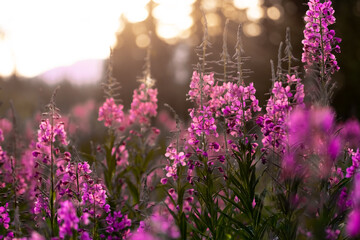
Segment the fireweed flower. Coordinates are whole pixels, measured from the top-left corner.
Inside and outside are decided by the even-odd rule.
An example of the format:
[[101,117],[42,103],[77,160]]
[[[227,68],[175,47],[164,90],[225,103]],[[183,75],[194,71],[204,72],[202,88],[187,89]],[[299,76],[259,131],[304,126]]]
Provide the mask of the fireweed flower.
[[5,206],[0,206],[0,225],[1,225],[6,229],[10,228],[9,227],[10,221],[10,217],[8,211],[9,211],[8,207],[8,203],[6,203]]
[[340,182],[344,177],[344,172],[343,174],[342,168],[334,166],[333,166],[331,170],[331,177],[330,175],[329,180],[330,186],[334,186]]
[[23,153],[20,160],[20,165],[21,163],[22,168],[17,171],[18,179],[20,187],[19,192],[19,194],[24,194],[28,195],[33,196],[34,192],[34,189],[37,183],[36,184],[36,179],[34,178],[35,170],[35,162],[32,153],[33,146],[31,144]]
[[348,152],[352,160],[352,165],[346,169],[346,178],[351,178],[355,173],[358,168],[359,168],[360,164],[360,156],[359,147],[355,153],[351,148]]
[[12,131],[13,127],[13,123],[7,119],[5,118],[1,119],[0,120],[0,142],[4,140],[4,135],[5,137]]
[[334,230],[330,228],[327,228],[326,231],[326,239],[329,240],[334,240],[338,239],[338,238],[340,234],[340,230],[338,229]]
[[192,77],[190,84],[190,89],[188,93],[188,99],[196,104],[200,106],[203,99],[206,99],[206,96],[210,96],[212,92],[215,80],[214,79],[214,73],[210,73],[209,75],[204,75],[202,81],[200,80],[200,76],[197,71],[194,71]]
[[123,109],[123,105],[119,104],[120,105],[116,105],[113,98],[107,98],[105,102],[99,109],[99,114],[98,121],[104,121],[104,125],[107,127],[113,127],[120,124],[123,121],[124,117]]
[[191,101],[199,106],[190,110],[189,110],[192,123],[188,130],[190,134],[190,138],[188,142],[191,145],[195,145],[199,142],[195,139],[203,134],[217,138],[218,136],[216,122],[217,117],[224,117],[227,127],[227,132],[231,135],[236,137],[242,135],[242,130],[244,123],[252,118],[252,113],[260,111],[261,109],[258,105],[258,101],[255,96],[256,90],[251,82],[248,86],[229,82],[221,85],[215,84],[213,73],[203,76],[202,84],[200,84],[200,78],[197,72],[194,71],[188,95]]
[[45,240],[45,237],[44,237],[35,231],[32,232],[30,237],[16,238],[16,240]]
[[50,152],[50,145],[51,141],[53,144],[57,139],[60,143],[60,144],[65,146],[68,145],[67,136],[66,132],[64,128],[64,124],[63,122],[59,122],[54,119],[54,126],[52,126],[49,119],[45,119],[41,121],[37,135],[36,149],[33,153],[33,157],[36,159],[42,158],[42,162],[46,164],[48,164],[50,160],[49,158],[50,154],[54,154]]
[[188,141],[189,145],[197,146],[198,140],[197,142],[197,137],[199,137],[203,134],[207,135],[208,136],[213,135],[214,137],[218,137],[219,135],[217,132],[217,128],[215,120],[209,107],[203,106],[203,109],[196,112],[197,111],[193,108],[190,112],[190,116],[192,120],[190,127],[189,126],[188,131],[190,134],[190,138]]
[[96,209],[92,209],[90,210],[91,214],[95,214],[99,217],[101,215],[102,211],[109,212],[109,206],[106,202],[107,196],[105,188],[102,184],[92,184],[92,185],[89,183],[83,182],[80,189],[82,196],[81,195],[82,200],[81,204],[84,205],[89,205],[89,208],[93,208],[95,206]]
[[351,147],[358,147],[358,146],[360,142],[360,123],[355,119],[350,119],[343,124],[339,126],[340,130],[340,135],[342,140],[346,146]]
[[335,117],[334,112],[328,108],[321,108],[303,109],[295,109],[290,115],[287,122],[288,134],[288,141],[289,147],[285,153],[288,157],[292,156],[294,164],[297,166],[294,170],[299,168],[304,170],[309,167],[305,158],[310,155],[315,154],[319,156],[318,170],[320,170],[320,176],[324,177],[329,175],[330,171],[334,164],[342,148],[340,138],[334,134],[335,129],[335,125],[334,121]]
[[112,216],[111,212],[106,218],[107,227],[106,228],[106,232],[110,234],[114,233],[118,233],[119,234],[124,238],[126,239],[130,234],[129,228],[131,227],[131,219],[129,219],[127,215],[123,215],[120,211],[115,211]]
[[79,219],[76,214],[76,210],[71,201],[67,200],[60,203],[60,207],[57,212],[58,214],[59,230],[59,234],[60,238],[65,238],[65,236],[72,236],[72,230],[78,230]]
[[149,124],[150,122],[150,117],[155,117],[157,114],[157,96],[158,92],[156,88],[149,88],[145,83],[141,83],[143,84],[140,84],[139,88],[134,90],[133,95],[133,99],[131,105],[130,113],[129,117],[130,123],[134,123],[138,121],[141,124]]
[[11,158],[6,151],[5,152],[1,146],[0,147],[0,167],[1,165],[0,172],[0,189],[4,187],[7,183],[11,183],[13,181],[12,177]]
[[256,90],[252,82],[247,86],[234,83],[224,83],[223,87],[227,90],[224,95],[225,104],[221,108],[222,115],[225,119],[227,127],[227,133],[235,137],[239,137],[243,135],[244,124],[248,121],[252,119],[253,113],[261,111],[261,109],[258,104],[260,103],[255,96]]
[[[288,117],[290,112],[295,105],[303,106],[304,94],[304,87],[302,83],[300,83],[300,79],[295,77],[295,75],[287,75],[287,83],[283,83],[279,81],[274,82],[274,85],[271,92],[271,96],[267,103],[266,110],[266,114],[262,116],[257,119],[257,123],[261,128],[261,130],[264,136],[262,141],[264,148],[261,150],[267,153],[270,150],[279,153],[283,154],[286,148],[287,132],[286,121]],[[296,91],[294,95],[291,91],[291,86],[296,83]]]
[[[235,137],[243,136],[243,130],[246,122],[253,118],[253,113],[260,111],[259,102],[255,96],[256,90],[251,82],[248,86],[231,82],[223,83],[215,83],[214,74],[201,75],[194,70],[190,85],[190,89],[188,93],[188,99],[195,104],[194,108],[189,109],[189,114],[191,118],[191,123],[187,130],[186,141],[183,151],[177,152],[172,143],[169,147],[166,156],[168,159],[168,164],[165,169],[167,173],[167,177],[177,178],[177,168],[181,165],[183,166],[188,165],[188,180],[192,182],[192,173],[195,167],[202,166],[202,163],[197,160],[190,160],[191,156],[201,156],[206,159],[207,166],[213,166],[216,161],[224,164],[224,145],[220,144],[223,140],[219,138],[218,128],[219,120],[223,118],[226,130],[226,134]],[[220,166],[219,171],[223,170]],[[232,149],[229,143],[230,150]]]
[[341,192],[337,203],[337,207],[342,211],[343,211],[352,206],[352,202],[351,198],[350,200],[347,192],[347,188],[344,187]]
[[[54,207],[56,199],[50,200],[45,193],[44,195],[44,186],[50,186],[54,188],[49,191],[56,191],[56,185],[58,180],[58,176],[63,170],[61,162],[71,161],[69,153],[60,154],[60,150],[55,146],[64,146],[68,145],[67,136],[63,122],[59,121],[59,115],[53,113],[51,116],[52,119],[45,119],[41,121],[37,136],[37,141],[35,145],[35,149],[32,153],[35,164],[34,166],[35,172],[34,178],[37,180],[37,185],[35,188],[34,206],[33,211],[35,215],[44,213],[46,217],[53,218],[55,211]],[[44,174],[42,165],[46,165],[50,167],[50,169],[54,169],[54,172],[51,172],[52,176],[51,175],[47,177],[48,172]],[[40,220],[42,216],[35,216],[35,219]],[[54,193],[55,198],[58,197]],[[47,188],[45,192],[48,192]]]
[[183,151],[177,150],[177,146],[173,143],[170,144],[165,155],[167,157],[168,163],[165,168],[167,177],[172,177],[177,180],[177,170],[178,166],[182,166],[189,165],[189,168],[193,168],[193,163],[187,161],[193,153],[188,151],[191,149],[195,149],[195,154],[208,158],[209,154],[209,150],[213,152],[218,152],[220,147],[218,143],[212,145],[218,147],[209,148],[203,145],[204,143],[199,140],[204,138],[211,139],[215,139],[219,136],[217,129],[216,121],[214,117],[214,108],[208,103],[214,84],[214,74],[200,76],[195,70],[190,83],[190,89],[188,93],[188,99],[196,105],[196,107],[189,109],[191,120],[190,126],[188,127]]
[[140,222],[140,225],[137,231],[133,235],[130,239],[132,240],[143,239],[161,239],[165,236],[169,239],[177,239],[180,237],[180,233],[176,225],[175,225],[173,220],[169,220],[169,218],[156,212],[150,217],[144,221]]
[[33,210],[33,213],[36,215],[41,214],[39,213],[45,212],[46,216],[48,216],[50,215],[50,211],[48,202],[48,198],[46,197],[44,197],[40,194],[36,194],[35,199]]
[[153,234],[146,232],[138,232],[134,234],[133,234],[130,239],[131,240],[145,240],[143,239],[150,240],[160,240],[160,238],[153,235]]
[[44,119],[46,120],[42,120],[39,126],[37,142],[37,147],[38,145],[43,146],[48,146],[50,143],[50,141],[55,142],[56,138],[57,139],[59,140],[61,144],[66,145],[68,144],[67,139],[66,141],[67,135],[64,128],[64,123],[62,122],[58,122],[53,126],[52,127],[49,119]]
[[68,195],[66,196],[72,197],[75,191],[76,192],[77,192],[77,188],[76,184],[79,184],[80,187],[82,183],[86,183],[89,184],[93,183],[93,179],[91,178],[90,173],[92,172],[88,163],[87,162],[83,162],[77,163],[77,174],[76,171],[76,166],[73,162],[68,162],[68,163],[64,165],[60,165],[57,170],[57,175],[58,175],[60,179],[57,188],[60,196]]
[[348,216],[346,227],[347,232],[350,236],[351,237],[358,237],[360,234],[360,175],[356,174],[354,177],[354,181],[353,190],[351,196],[352,201],[353,205],[353,209],[352,210]]
[[158,233],[163,234],[172,238],[178,238],[180,237],[180,233],[177,227],[171,222],[169,222],[167,218],[163,216],[157,214],[153,214],[155,215],[152,215],[150,220],[152,229],[155,233]]
[[167,148],[165,155],[168,159],[169,165],[166,166],[165,169],[167,172],[166,176],[168,177],[172,177],[175,179],[177,179],[177,174],[176,169],[177,171],[177,166],[180,165],[184,166],[186,165],[185,158],[185,154],[184,152],[180,152],[178,153],[174,144],[170,144]]
[[125,166],[128,165],[128,161],[129,155],[127,148],[126,150],[126,145],[124,141],[119,147],[115,149],[115,146],[112,150],[112,154],[114,154],[115,152],[116,160],[117,165],[121,166]]
[[330,77],[328,74],[333,74],[334,72],[340,70],[335,56],[332,52],[340,53],[340,48],[338,44],[342,39],[335,37],[335,31],[329,29],[329,26],[335,23],[334,11],[331,0],[325,0],[323,3],[319,0],[310,0],[308,3],[309,8],[304,19],[306,23],[304,34],[303,47],[302,62],[306,63],[305,68],[307,71],[311,68],[317,68],[320,72],[320,81],[324,82],[328,82]]

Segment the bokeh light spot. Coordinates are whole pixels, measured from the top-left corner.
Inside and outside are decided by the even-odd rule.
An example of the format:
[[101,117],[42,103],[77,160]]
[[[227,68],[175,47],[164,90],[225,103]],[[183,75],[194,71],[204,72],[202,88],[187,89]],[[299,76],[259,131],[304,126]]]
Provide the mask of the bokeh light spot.
[[179,32],[175,27],[174,25],[170,24],[159,23],[157,26],[156,31],[158,35],[159,36],[166,39],[176,38],[177,37]]
[[124,14],[124,15],[129,22],[132,23],[141,22],[145,20],[148,16],[148,10],[144,8],[138,8],[140,9],[127,11]]
[[255,7],[251,7],[246,10],[246,13],[249,20],[253,21],[257,21],[263,17],[264,16],[264,12],[262,8],[259,6],[253,6]]
[[202,8],[203,8],[205,12],[211,12],[215,11],[218,6],[218,1],[216,0],[206,0],[208,1],[203,1],[202,4]]
[[279,20],[281,16],[281,12],[278,7],[274,6],[270,7],[267,10],[267,16],[272,20]]
[[262,31],[261,28],[261,26],[259,24],[251,22],[252,23],[248,23],[244,24],[243,30],[245,35],[249,37],[255,37],[260,35]]
[[156,31],[157,35],[168,43],[172,44],[176,42],[176,39],[181,38],[183,34],[187,33],[189,28],[193,25],[193,18],[190,16],[193,10],[192,1],[179,1],[169,0],[167,1],[155,1],[159,3],[154,9],[152,13],[153,16],[156,20]]
[[150,39],[148,35],[144,34],[141,34],[137,36],[136,39],[136,45],[140,48],[144,48],[148,47],[150,43]]
[[234,0],[234,6],[239,9],[245,9],[258,6],[261,5],[262,1],[258,0]]

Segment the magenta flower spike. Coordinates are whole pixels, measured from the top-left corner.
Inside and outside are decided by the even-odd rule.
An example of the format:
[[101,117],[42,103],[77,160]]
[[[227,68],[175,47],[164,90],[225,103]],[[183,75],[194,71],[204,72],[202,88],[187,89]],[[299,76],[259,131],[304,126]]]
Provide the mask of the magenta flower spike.
[[329,28],[329,26],[335,23],[334,11],[331,0],[326,0],[322,2],[321,0],[310,0],[308,3],[309,8],[304,19],[306,23],[304,33],[302,61],[306,64],[305,68],[307,72],[311,67],[320,70],[320,81],[324,83],[328,82],[331,74],[340,69],[334,53],[340,53],[340,48],[338,44],[342,41],[340,38],[335,37],[335,31]]
[[122,122],[124,118],[123,107],[123,105],[117,105],[112,97],[108,99],[107,98],[105,102],[99,109],[99,114],[98,121],[104,121],[104,123],[105,127],[114,127]]
[[65,236],[72,236],[72,230],[78,230],[79,219],[76,214],[76,210],[74,206],[71,201],[67,200],[65,201],[60,203],[60,207],[57,212],[58,212],[59,231],[59,235],[61,238],[65,238]]

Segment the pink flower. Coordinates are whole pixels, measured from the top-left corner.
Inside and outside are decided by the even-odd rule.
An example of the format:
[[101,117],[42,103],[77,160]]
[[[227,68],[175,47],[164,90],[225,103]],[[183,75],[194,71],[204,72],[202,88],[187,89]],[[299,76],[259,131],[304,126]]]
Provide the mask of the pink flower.
[[[334,48],[335,52],[340,52],[340,48],[338,44],[342,40],[335,37],[335,31],[328,28],[331,25],[335,23],[334,11],[331,0],[325,0],[323,3],[318,0],[310,0],[308,3],[309,8],[304,19],[306,23],[304,34],[303,47],[302,62],[306,63],[305,70],[315,65],[320,65],[324,64],[325,71],[328,71],[332,74],[340,68],[332,51]],[[326,69],[327,66],[330,69]]]
[[76,210],[71,201],[67,200],[65,201],[60,203],[60,207],[58,210],[59,233],[60,238],[65,238],[65,236],[72,236],[72,230],[78,230],[78,227],[79,219],[76,214]]
[[255,208],[256,204],[255,197],[252,202],[252,208]]
[[351,237],[355,237],[359,235],[360,231],[360,211],[359,209],[355,209],[357,210],[352,211],[349,215],[347,222],[346,228],[347,232]]
[[157,89],[147,88],[145,84],[143,82],[139,87],[138,89],[134,90],[132,103],[131,104],[130,114],[129,119],[131,124],[137,122],[141,124],[149,124],[150,122],[150,117],[155,117],[157,114],[157,96],[158,92]]
[[114,127],[122,122],[124,118],[123,107],[123,105],[116,105],[113,98],[109,98],[111,99],[106,99],[105,103],[99,108],[99,114],[98,121],[104,121],[104,125],[107,127]]

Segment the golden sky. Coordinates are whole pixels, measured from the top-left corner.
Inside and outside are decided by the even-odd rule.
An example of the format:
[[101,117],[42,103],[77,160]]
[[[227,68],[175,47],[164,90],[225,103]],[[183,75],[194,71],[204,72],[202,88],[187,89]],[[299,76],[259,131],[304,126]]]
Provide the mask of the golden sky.
[[[148,16],[147,6],[150,0],[10,0],[2,0],[0,4],[0,75],[5,77],[11,75],[16,67],[17,73],[26,77],[35,77],[51,69],[63,66],[68,66],[80,61],[91,59],[106,59],[109,54],[109,48],[116,44],[116,34],[122,31],[126,22],[134,23],[144,21]],[[189,29],[193,24],[193,20],[190,16],[193,10],[193,4],[196,0],[153,0],[155,7],[152,14],[156,21],[156,33],[159,37],[169,41],[176,38],[185,38],[189,36]],[[232,0],[234,6],[238,9],[245,9],[248,19],[253,21],[253,25],[245,25],[243,29],[256,36],[262,30],[256,23],[258,19],[262,18],[266,12],[261,6],[262,0]],[[209,24],[219,24],[215,15],[210,12],[218,6],[220,1],[214,0],[203,0],[203,7],[209,19]],[[149,41],[147,35],[139,34],[136,39],[138,47],[146,47]],[[279,14],[275,8],[267,12],[275,16]]]

